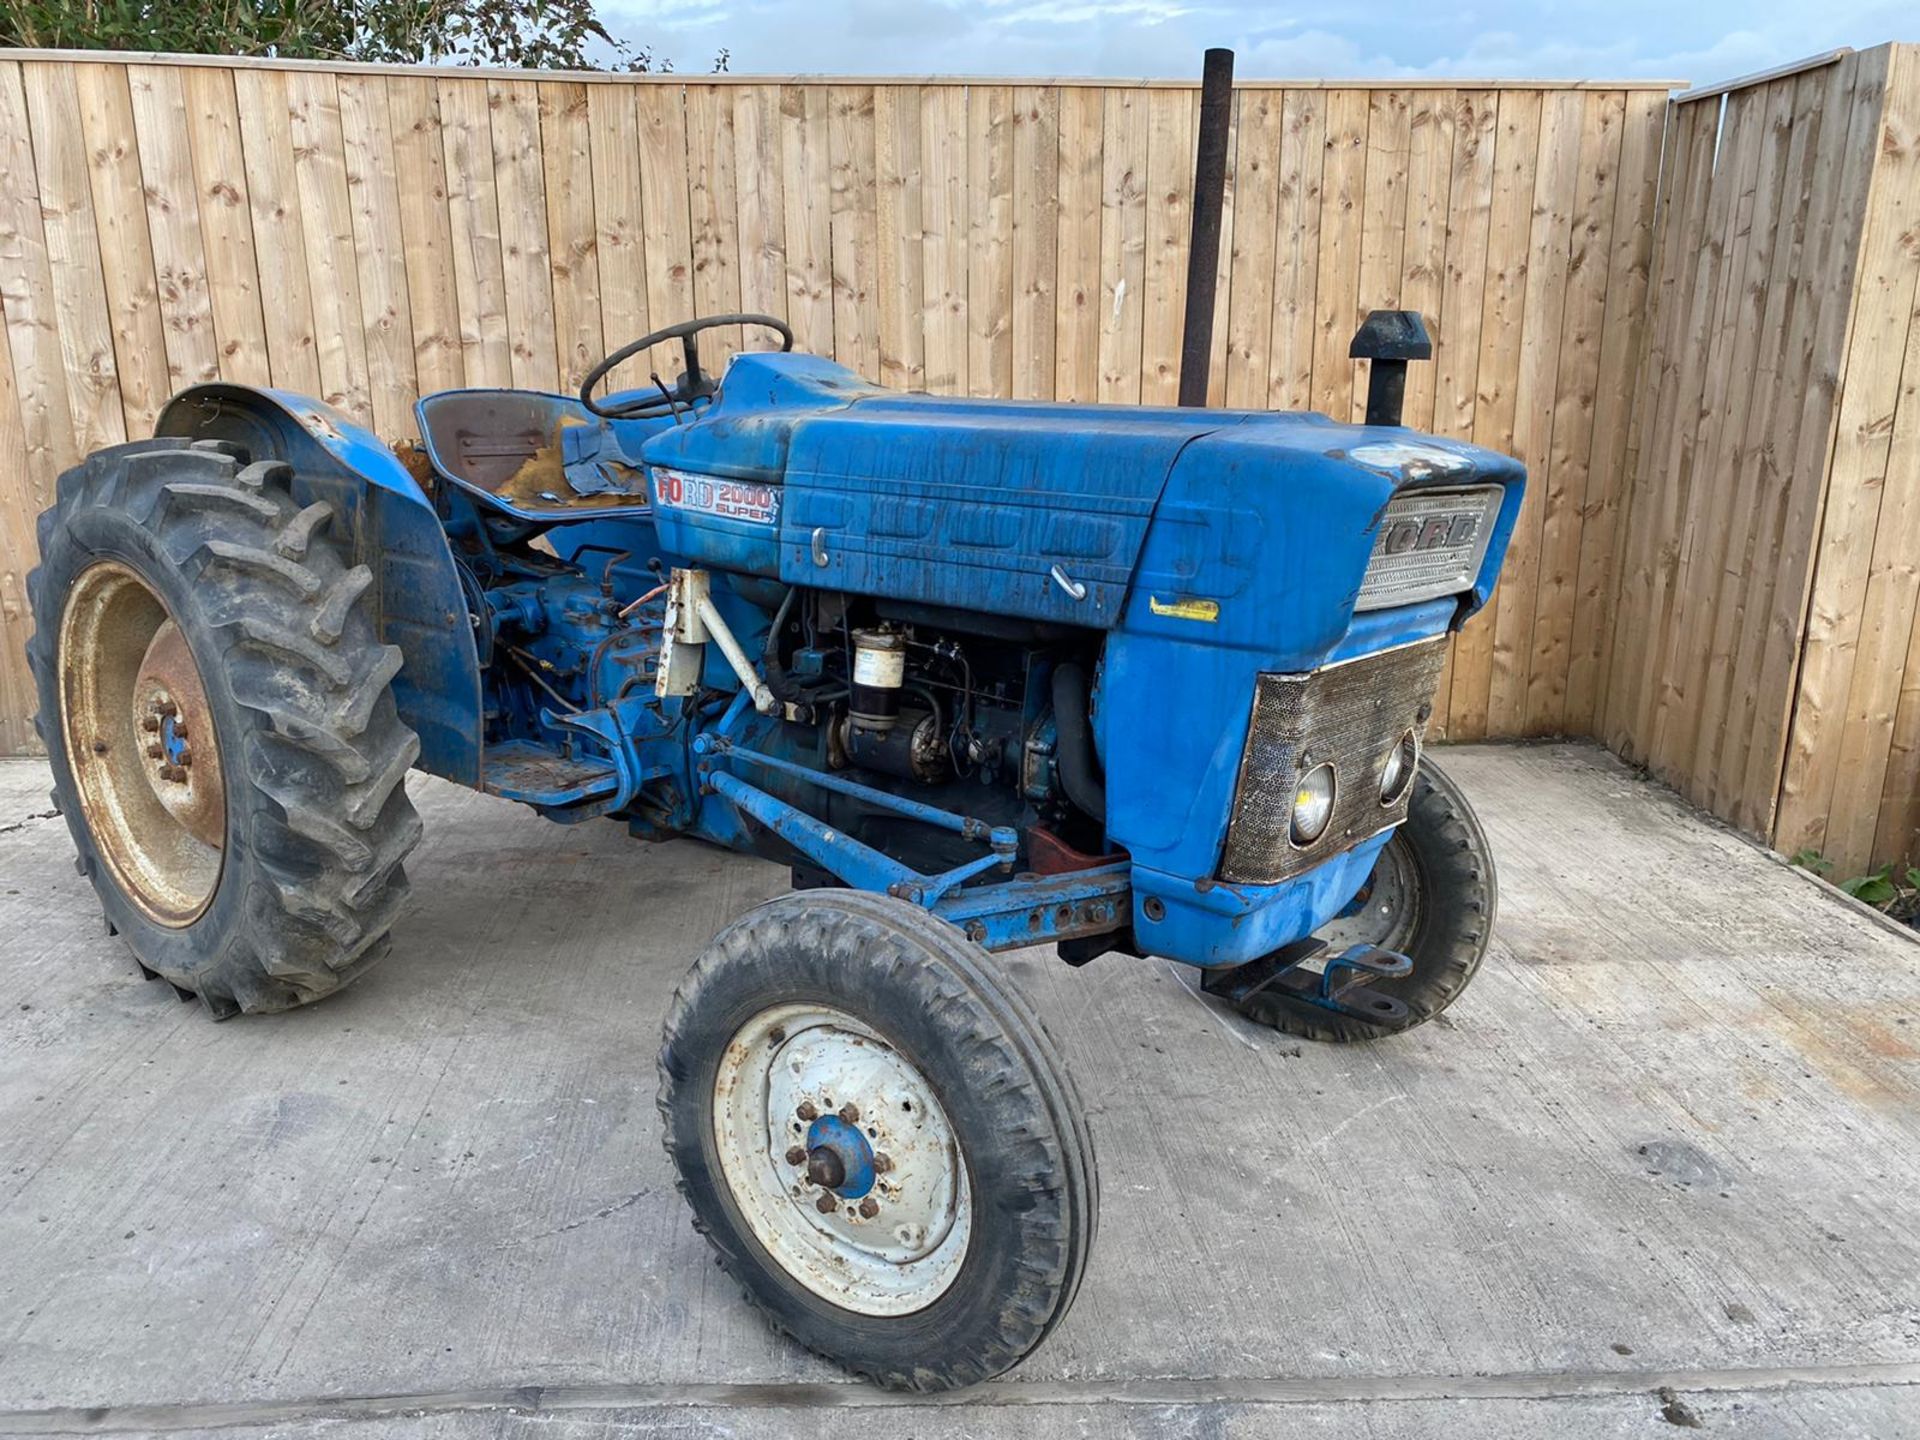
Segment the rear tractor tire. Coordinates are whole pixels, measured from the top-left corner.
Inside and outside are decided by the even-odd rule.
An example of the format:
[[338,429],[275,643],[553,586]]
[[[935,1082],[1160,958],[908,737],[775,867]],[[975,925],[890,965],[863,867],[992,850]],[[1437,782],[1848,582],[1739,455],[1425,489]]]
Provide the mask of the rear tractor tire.
[[1395,1022],[1381,1022],[1317,1006],[1272,987],[1256,991],[1237,1006],[1245,1016],[1284,1033],[1318,1041],[1345,1042],[1378,1039],[1416,1027],[1442,1012],[1457,999],[1476,975],[1488,948],[1497,908],[1497,876],[1488,839],[1457,783],[1425,758],[1414,780],[1408,815],[1386,844],[1352,914],[1339,918],[1316,933],[1334,953],[1363,942],[1409,956],[1414,966],[1405,977],[1368,979],[1366,987],[1402,1002],[1406,1013]]
[[680,1188],[721,1264],[776,1328],[826,1358],[887,1388],[935,1391],[976,1383],[1014,1366],[1049,1334],[1073,1301],[1095,1236],[1098,1170],[1082,1106],[1042,1024],[981,951],[952,927],[902,900],[857,891],[817,890],[781,896],[742,917],[712,941],[676,992],[665,1025],[658,1100]]
[[293,469],[220,442],[149,441],[103,450],[60,478],[55,504],[39,518],[40,565],[27,581],[36,629],[28,650],[40,702],[35,724],[51,758],[55,797],[111,928],[129,943],[142,968],[199,997],[215,1017],[287,1009],[328,995],[380,956],[408,886],[402,862],[422,834],[403,782],[420,746],[398,716],[390,688],[402,656],[376,634],[370,569],[352,564],[331,532],[332,506],[296,502]]

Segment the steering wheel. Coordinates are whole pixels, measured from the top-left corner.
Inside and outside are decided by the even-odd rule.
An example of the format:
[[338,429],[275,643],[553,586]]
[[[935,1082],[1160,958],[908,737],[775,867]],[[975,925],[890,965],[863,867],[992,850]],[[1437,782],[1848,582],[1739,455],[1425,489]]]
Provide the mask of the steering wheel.
[[[582,405],[591,413],[605,419],[648,418],[677,410],[678,406],[712,394],[717,386],[703,371],[698,354],[697,335],[707,329],[730,325],[754,325],[774,330],[782,337],[781,352],[791,352],[794,338],[788,323],[774,316],[756,313],[735,313],[701,317],[651,332],[606,355],[584,378],[578,395]],[[635,398],[612,405],[602,405],[591,392],[616,366],[656,345],[676,338],[682,342],[686,370],[672,387],[661,386],[659,397]]]

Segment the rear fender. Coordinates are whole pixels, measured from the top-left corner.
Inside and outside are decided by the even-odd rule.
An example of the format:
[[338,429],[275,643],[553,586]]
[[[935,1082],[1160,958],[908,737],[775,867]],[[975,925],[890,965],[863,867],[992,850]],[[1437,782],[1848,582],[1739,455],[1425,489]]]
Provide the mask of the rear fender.
[[421,738],[420,768],[472,787],[481,781],[482,692],[477,652],[459,575],[431,500],[388,445],[329,405],[291,392],[221,383],[192,386],[170,401],[156,421],[155,435],[225,440],[245,447],[255,459],[283,459],[298,472],[296,494],[303,504],[322,499],[335,507],[334,534],[348,542],[354,563],[366,563],[376,577],[379,633],[402,651],[404,664],[392,684],[401,717]]

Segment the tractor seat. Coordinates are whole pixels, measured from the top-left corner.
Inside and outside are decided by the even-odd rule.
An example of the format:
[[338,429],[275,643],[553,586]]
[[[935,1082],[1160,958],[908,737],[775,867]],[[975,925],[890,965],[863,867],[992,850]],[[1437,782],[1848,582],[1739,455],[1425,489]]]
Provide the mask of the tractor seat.
[[648,504],[644,473],[635,458],[625,454],[613,430],[571,397],[519,390],[474,389],[442,392],[422,399],[415,409],[427,453],[436,471],[484,503],[524,519],[574,519],[582,511],[644,510]]

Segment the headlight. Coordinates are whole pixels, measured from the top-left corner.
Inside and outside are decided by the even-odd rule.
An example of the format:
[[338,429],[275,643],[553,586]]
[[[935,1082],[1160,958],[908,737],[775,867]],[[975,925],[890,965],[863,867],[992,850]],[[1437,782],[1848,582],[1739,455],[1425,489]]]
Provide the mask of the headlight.
[[1389,754],[1383,767],[1381,783],[1381,804],[1391,806],[1398,802],[1407,789],[1418,763],[1418,743],[1415,734],[1410,730],[1404,734]]
[[1333,811],[1336,787],[1335,773],[1331,763],[1320,763],[1302,774],[1296,783],[1290,834],[1295,846],[1310,846],[1324,834]]

